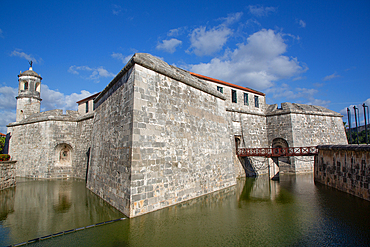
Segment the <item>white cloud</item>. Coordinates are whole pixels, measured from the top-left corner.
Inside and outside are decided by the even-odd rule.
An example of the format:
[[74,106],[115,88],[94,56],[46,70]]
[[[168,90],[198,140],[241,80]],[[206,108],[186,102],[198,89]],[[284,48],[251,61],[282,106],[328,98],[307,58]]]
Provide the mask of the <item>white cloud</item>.
[[16,56],[22,58],[23,58],[29,61],[33,61],[35,63],[39,63],[43,60],[41,59],[37,59],[33,56],[31,54],[27,54],[18,49],[14,50],[10,55],[11,56]]
[[15,97],[17,96],[18,90],[17,88],[7,87],[9,86],[2,86],[4,87],[0,87],[0,110],[11,110],[15,109],[16,105],[16,101]]
[[167,33],[167,36],[172,37],[170,36],[175,37],[181,35],[187,30],[187,27],[178,27],[180,28],[172,29]]
[[331,102],[332,101],[327,100],[315,99],[311,99],[311,100],[305,103],[305,104],[310,105],[320,106],[328,108]]
[[0,110],[0,114],[2,117],[0,119],[0,132],[4,134],[8,133],[7,132],[7,128],[6,125],[8,125],[10,123],[15,122],[16,118],[16,116],[15,107],[13,111],[7,110]]
[[272,12],[276,12],[277,10],[277,8],[273,7],[264,7],[260,5],[252,5],[248,6],[248,7],[251,14],[259,17],[266,16],[267,16]]
[[323,78],[323,81],[328,81],[338,77],[340,77],[340,75],[337,75],[336,71],[335,73],[334,73],[331,75],[329,75]]
[[77,110],[77,106],[76,102],[89,96],[93,94],[88,91],[84,90],[83,90],[79,93],[73,93],[69,95],[66,95],[58,91],[50,89],[47,85],[43,84],[41,86],[41,95],[42,101],[41,105],[42,111],[46,111],[55,109],[72,110]]
[[7,86],[0,87],[0,132],[6,135],[7,129],[6,125],[12,122],[15,122],[16,116],[15,112],[16,108],[16,101],[15,97],[16,97],[18,92],[17,88],[7,87],[9,86]]
[[302,20],[299,20],[299,25],[303,28],[307,27],[306,26],[306,23]]
[[115,58],[122,61],[123,64],[126,64],[131,58],[134,54],[131,54],[127,56],[125,56],[121,53],[115,53],[113,52],[111,56],[114,58]]
[[209,76],[237,84],[261,90],[273,86],[273,82],[278,80],[295,76],[306,71],[308,68],[300,65],[296,58],[291,58],[281,55],[286,52],[287,45],[285,44],[281,33],[276,33],[272,30],[266,30],[264,29],[249,36],[246,43],[238,44],[238,46],[234,51],[226,52],[224,56],[214,58],[208,63],[195,64],[189,66],[191,71]]
[[194,52],[197,56],[210,55],[221,50],[227,41],[228,37],[232,34],[232,30],[223,25],[221,25],[210,30],[206,30],[206,27],[200,27],[193,30],[190,36],[191,45],[188,52]]
[[220,20],[224,20],[224,24],[227,25],[231,24],[240,20],[240,19],[243,14],[243,12],[236,12],[238,13],[229,14],[228,17],[224,18],[220,18]]
[[[91,68],[88,66],[78,66],[72,65],[68,70],[68,72],[73,74],[80,75],[81,71],[83,75],[81,75],[82,78],[87,79],[94,80],[95,82],[99,82],[99,79],[102,77],[113,77],[116,75],[110,72],[109,72],[101,66],[97,68]],[[85,71],[89,73],[84,73]]]
[[294,78],[293,77],[292,81],[295,81],[307,79],[307,77],[305,76],[299,76]]
[[173,38],[169,40],[163,40],[162,43],[159,43],[156,48],[156,49],[165,51],[169,53],[174,53],[176,51],[176,47],[182,44],[182,41],[181,41],[177,39]]
[[[41,111],[45,111],[57,109],[63,109],[63,111],[70,110],[77,110],[77,104],[76,102],[89,96],[93,94],[83,89],[80,93],[73,93],[69,95],[66,95],[58,91],[50,89],[47,85],[43,84],[41,86],[41,96],[42,100],[41,105]],[[0,115],[2,116],[0,119],[0,133],[6,133],[6,125],[16,120],[16,101],[15,97],[17,96],[18,92],[17,88],[7,87],[9,86],[0,87]]]
[[330,101],[313,98],[319,91],[317,89],[299,88],[291,89],[289,85],[285,83],[281,84],[283,85],[273,87],[266,90],[266,94],[268,94],[272,95],[271,98],[275,99],[279,99],[285,101],[291,101],[293,100],[299,103],[302,103],[310,105],[316,105],[325,107],[329,107]]
[[123,8],[119,5],[113,4],[113,8],[112,11],[114,15],[119,15],[121,13],[122,9]]
[[[343,115],[343,121],[347,122],[348,125],[348,121],[347,108],[349,108],[351,113],[351,128],[355,127],[355,120],[354,111],[354,107],[355,105],[358,109],[358,113],[357,111],[358,117],[359,122],[360,120],[360,125],[364,125],[364,121],[363,104],[364,104],[369,107],[370,107],[370,97],[363,102],[359,104],[356,105],[352,104],[342,109],[339,113]],[[368,119],[368,111],[366,108],[366,114]],[[369,123],[367,118],[367,124]],[[353,103],[355,103],[354,101]]]

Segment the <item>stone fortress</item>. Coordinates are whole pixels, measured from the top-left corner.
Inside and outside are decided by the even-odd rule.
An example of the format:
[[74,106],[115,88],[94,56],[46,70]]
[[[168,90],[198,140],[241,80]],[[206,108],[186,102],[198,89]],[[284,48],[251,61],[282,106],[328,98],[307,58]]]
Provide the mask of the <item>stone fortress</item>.
[[73,177],[86,179],[88,188],[129,217],[133,217],[216,191],[236,184],[236,177],[265,174],[273,172],[298,173],[313,171],[313,158],[287,158],[276,168],[276,161],[268,158],[238,158],[235,151],[239,147],[256,148],[314,146],[321,144],[347,144],[347,141],[341,115],[323,107],[289,103],[283,103],[280,108],[276,105],[265,105],[265,94],[254,90],[186,71],[168,64],[152,55],[137,53],[106,87],[103,91],[78,102],[78,111],[70,111],[54,110],[40,113],[40,86],[42,78],[31,68],[19,75],[16,122],[8,124],[9,152],[13,160],[17,160],[16,174],[20,177],[41,178],[60,178]]

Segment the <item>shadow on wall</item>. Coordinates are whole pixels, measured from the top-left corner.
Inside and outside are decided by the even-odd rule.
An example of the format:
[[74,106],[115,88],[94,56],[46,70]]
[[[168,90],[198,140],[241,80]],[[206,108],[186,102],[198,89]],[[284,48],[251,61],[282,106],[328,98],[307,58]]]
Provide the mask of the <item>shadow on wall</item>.
[[251,162],[250,158],[244,157],[245,158],[239,157],[240,161],[243,166],[246,176],[247,177],[256,177],[257,175],[257,173],[252,163]]

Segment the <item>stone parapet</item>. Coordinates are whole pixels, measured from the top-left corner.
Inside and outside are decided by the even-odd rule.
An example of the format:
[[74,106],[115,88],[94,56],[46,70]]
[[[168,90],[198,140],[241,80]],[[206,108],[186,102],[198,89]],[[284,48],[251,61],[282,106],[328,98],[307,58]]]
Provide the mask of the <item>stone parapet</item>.
[[370,201],[370,145],[319,145],[318,147],[319,153],[315,160],[314,171],[314,179],[315,181],[329,186],[345,192]]
[[0,161],[0,190],[2,190],[8,188],[13,187],[16,185],[15,176],[16,161]]

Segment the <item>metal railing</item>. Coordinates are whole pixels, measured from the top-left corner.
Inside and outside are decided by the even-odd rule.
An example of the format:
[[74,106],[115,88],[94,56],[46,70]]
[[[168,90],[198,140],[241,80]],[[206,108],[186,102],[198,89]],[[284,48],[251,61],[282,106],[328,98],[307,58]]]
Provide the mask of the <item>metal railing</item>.
[[239,148],[237,151],[237,155],[240,157],[255,156],[272,157],[293,156],[311,156],[316,155],[318,154],[318,150],[316,146],[312,146],[310,147],[299,147],[277,148]]

